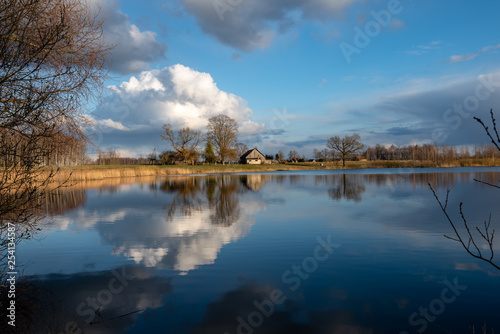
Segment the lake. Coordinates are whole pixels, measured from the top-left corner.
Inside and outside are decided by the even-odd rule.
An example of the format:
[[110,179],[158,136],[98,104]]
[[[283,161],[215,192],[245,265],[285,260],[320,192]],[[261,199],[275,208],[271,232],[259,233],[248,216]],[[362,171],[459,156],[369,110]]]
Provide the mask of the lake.
[[[463,201],[463,211],[471,228],[483,225],[491,213],[492,227],[498,227],[500,190],[474,181],[474,178],[496,184],[500,181],[500,168],[451,168],[447,169],[335,170],[123,179],[89,182],[58,190],[47,196],[44,210],[50,217],[34,240],[24,241],[17,247],[17,258],[29,279],[39,282],[50,293],[39,300],[47,306],[41,312],[47,319],[55,315],[68,332],[81,329],[86,333],[439,333],[471,333],[474,325],[477,334],[482,325],[500,332],[500,270],[467,254],[459,243],[444,237],[455,235],[428,186],[430,182],[444,202],[447,189],[451,189],[447,210],[463,232],[458,205]],[[476,234],[479,248],[489,257],[488,248]],[[493,248],[500,255],[500,240],[495,240]]]

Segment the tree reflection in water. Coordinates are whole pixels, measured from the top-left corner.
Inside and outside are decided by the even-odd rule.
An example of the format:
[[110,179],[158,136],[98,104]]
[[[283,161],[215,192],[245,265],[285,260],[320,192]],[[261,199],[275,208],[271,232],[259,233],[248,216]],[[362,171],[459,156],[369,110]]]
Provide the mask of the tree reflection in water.
[[360,202],[362,198],[361,194],[365,191],[364,181],[361,175],[348,175],[344,174],[342,175],[335,175],[333,179],[336,185],[330,189],[329,189],[328,193],[331,198],[337,201],[339,201],[343,198],[357,202]]
[[180,213],[186,216],[190,216],[195,212],[210,210],[210,222],[214,225],[225,227],[230,226],[240,218],[240,209],[238,196],[239,192],[244,190],[237,178],[225,175],[223,176],[208,176],[204,178],[196,177],[171,178],[161,183],[159,190],[176,195],[170,203],[165,205],[166,219],[170,221],[176,213]]

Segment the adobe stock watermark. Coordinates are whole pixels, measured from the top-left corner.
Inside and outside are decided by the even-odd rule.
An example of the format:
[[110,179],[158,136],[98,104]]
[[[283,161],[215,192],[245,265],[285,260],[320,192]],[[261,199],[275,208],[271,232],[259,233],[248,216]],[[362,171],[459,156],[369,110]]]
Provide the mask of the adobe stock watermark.
[[[108,282],[106,288],[99,290],[95,296],[89,296],[77,306],[76,313],[81,317],[86,317],[85,322],[88,324],[92,324],[96,316],[99,315],[102,308],[110,304],[113,300],[114,295],[122,293],[129,283],[135,277],[125,274],[125,267],[123,267],[120,274],[117,270],[112,270],[113,277]],[[77,323],[70,321],[64,327],[65,332],[60,334],[70,333],[73,334],[83,334],[84,332]]]
[[389,189],[389,191],[393,193],[397,190],[396,185],[396,181],[392,178],[393,176],[404,182],[405,180],[405,175],[409,175],[415,173],[416,169],[413,167],[398,167],[394,172],[389,170],[383,172],[388,176],[386,185]]
[[229,11],[230,12],[234,11],[236,7],[242,4],[244,0],[214,0],[212,3],[215,10],[218,15],[220,20],[224,22],[224,14]]
[[[137,108],[139,104],[136,102],[131,101],[131,98],[127,96],[122,96],[120,101],[113,101],[109,107],[108,111],[109,110],[113,113],[112,120],[116,120],[122,122],[127,119],[130,114],[131,110]],[[105,132],[102,126],[100,126],[98,120],[94,120],[94,124],[91,124],[90,129],[91,127],[92,131],[88,132],[88,135],[94,145],[97,146],[101,145],[103,142]]]
[[275,134],[280,134],[287,128],[290,123],[291,116],[288,114],[286,106],[285,108],[284,106],[282,110],[277,109],[273,109],[272,111],[274,115],[271,119],[269,124],[269,128],[272,133]]
[[387,28],[392,21],[394,16],[403,13],[404,8],[399,0],[389,0],[386,8],[376,12],[372,10],[370,14],[373,19],[366,22],[363,29],[361,27],[357,26],[353,28],[354,32],[356,33],[353,40],[353,44],[345,42],[341,42],[339,46],[348,64],[352,63],[352,58],[353,54],[360,54],[362,50],[369,46],[372,40],[379,35],[384,28]]
[[[446,308],[446,305],[455,302],[458,296],[460,296],[462,292],[468,288],[468,286],[458,284],[458,278],[454,278],[453,283],[446,279],[443,283],[446,287],[441,290],[440,297],[432,300],[426,307],[419,307],[418,311],[411,314],[408,319],[409,325],[415,328],[418,333],[423,333],[427,328],[429,323],[431,323],[435,321],[439,315],[443,314]],[[403,331],[398,334],[410,334],[406,331]]]
[[489,99],[491,96],[500,85],[500,81],[495,82],[492,73],[487,75],[481,75],[477,78],[479,82],[476,86],[474,93],[469,95],[460,103],[455,103],[452,108],[447,109],[443,114],[443,121],[445,122],[446,126],[434,129],[432,133],[432,140],[438,143],[442,143],[447,139],[448,135],[447,130],[451,129],[455,131],[459,129],[462,124],[462,120],[468,118],[472,112],[477,111],[480,105],[480,102]]
[[[326,241],[320,237],[317,238],[317,244],[313,251],[312,256],[304,258],[300,264],[295,264],[283,273],[281,277],[282,281],[292,292],[297,290],[301,286],[302,282],[308,279],[318,268],[319,264],[327,260],[333,253],[333,248],[340,248],[339,244],[332,243],[331,235],[327,235]],[[287,298],[284,291],[279,289],[275,289],[269,293],[269,298],[260,302],[254,299],[253,304],[255,310],[251,312],[244,318],[240,316],[236,319],[238,324],[236,330],[236,334],[252,334],[254,330],[263,325],[266,319],[272,316],[278,306],[284,303]],[[231,334],[227,332],[223,334]]]

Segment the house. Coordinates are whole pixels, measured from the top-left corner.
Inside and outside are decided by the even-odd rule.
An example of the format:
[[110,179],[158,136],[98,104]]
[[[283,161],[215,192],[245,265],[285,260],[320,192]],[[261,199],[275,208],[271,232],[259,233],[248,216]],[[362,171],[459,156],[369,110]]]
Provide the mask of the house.
[[266,163],[266,159],[264,155],[260,152],[259,152],[257,148],[256,148],[249,150],[240,157],[240,162],[244,164],[262,164]]

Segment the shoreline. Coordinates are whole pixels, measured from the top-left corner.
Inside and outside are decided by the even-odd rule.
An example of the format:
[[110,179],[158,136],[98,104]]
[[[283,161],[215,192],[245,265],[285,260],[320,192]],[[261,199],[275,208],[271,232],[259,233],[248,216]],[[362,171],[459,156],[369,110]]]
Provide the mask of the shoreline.
[[[88,181],[101,180],[113,178],[124,178],[150,176],[177,176],[202,174],[254,173],[259,172],[282,171],[325,170],[338,170],[396,168],[442,168],[465,167],[496,167],[500,166],[500,161],[491,159],[483,159],[476,161],[456,161],[444,163],[405,161],[368,161],[348,162],[344,169],[339,163],[326,163],[322,167],[320,163],[306,163],[259,165],[199,165],[193,166],[125,165],[103,166],[90,165],[69,167],[61,167],[58,172],[54,175],[54,181],[58,182],[67,181]],[[494,160],[492,161],[482,161],[484,160]]]

